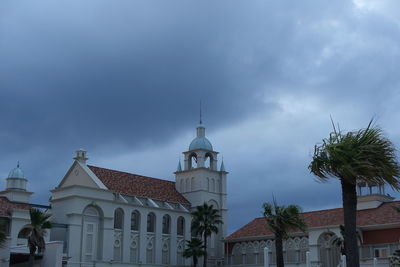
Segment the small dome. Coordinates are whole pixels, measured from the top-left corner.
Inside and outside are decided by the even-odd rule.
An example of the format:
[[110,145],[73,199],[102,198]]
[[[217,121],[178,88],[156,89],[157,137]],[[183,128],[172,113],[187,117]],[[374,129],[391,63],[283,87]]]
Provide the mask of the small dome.
[[189,147],[189,150],[203,149],[210,150],[212,151],[213,149],[211,142],[205,137],[196,137],[191,143]]
[[20,167],[19,168],[19,164],[18,163],[17,167],[11,170],[8,176],[8,178],[25,178],[24,173]]

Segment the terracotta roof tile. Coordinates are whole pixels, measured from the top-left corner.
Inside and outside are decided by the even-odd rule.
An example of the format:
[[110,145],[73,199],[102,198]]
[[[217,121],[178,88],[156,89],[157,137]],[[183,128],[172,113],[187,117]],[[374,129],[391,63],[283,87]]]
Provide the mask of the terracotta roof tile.
[[[400,201],[389,202],[384,203],[377,208],[357,211],[357,227],[363,227],[377,225],[400,223],[400,213],[397,212],[391,207],[396,206],[400,206]],[[309,228],[329,226],[335,226],[343,224],[343,208],[338,208],[336,209],[331,209],[307,212],[304,212],[302,215]],[[267,236],[273,235],[271,231],[266,226],[265,218],[261,217],[253,220],[226,238],[228,240],[241,238],[247,238]]]
[[4,197],[5,196],[0,196],[0,216],[8,216],[12,215],[10,213],[13,209],[17,209],[28,210],[31,208],[31,205],[25,203],[21,203],[13,202],[9,201],[8,198]]
[[113,170],[87,165],[108,189],[119,193],[141,197],[146,197],[158,200],[167,201],[189,205],[191,203],[179,193],[175,188],[175,182],[149,177],[114,170]]

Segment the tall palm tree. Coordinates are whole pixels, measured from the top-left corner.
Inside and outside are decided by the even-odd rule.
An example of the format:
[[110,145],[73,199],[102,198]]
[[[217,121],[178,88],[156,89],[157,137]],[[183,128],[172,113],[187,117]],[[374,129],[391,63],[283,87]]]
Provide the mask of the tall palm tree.
[[364,182],[377,185],[388,184],[395,190],[400,190],[400,184],[399,180],[400,172],[400,167],[396,157],[394,145],[383,134],[381,128],[374,125],[372,119],[366,128],[351,132],[343,133],[333,125],[333,131],[327,139],[323,139],[322,144],[316,145],[312,161],[309,166],[310,171],[321,180],[324,181],[330,178],[335,178],[339,179],[341,183],[345,231],[344,239],[346,244],[346,258],[347,266],[355,267],[359,267],[359,257],[356,226],[356,217],[357,201],[356,186],[358,182]]
[[263,210],[264,208],[263,214],[266,220],[268,228],[274,233],[275,237],[276,261],[277,267],[284,267],[283,250],[283,239],[288,237],[289,231],[298,229],[304,232],[306,231],[306,224],[301,216],[301,209],[298,205],[278,206],[276,201],[274,198],[272,203],[263,203]]
[[[209,236],[213,233],[218,233],[218,225],[223,223],[217,209],[214,209],[213,205],[209,205],[205,203],[203,205],[197,206],[195,210],[191,213],[193,217],[192,227],[192,231],[197,235],[203,237],[205,251],[207,251],[207,240]],[[203,266],[206,267],[207,265],[207,252],[204,256],[204,261]]]
[[44,238],[46,234],[46,229],[51,229],[51,224],[49,220],[52,214],[45,213],[38,209],[32,208],[30,211],[30,217],[31,223],[27,227],[31,230],[28,239],[28,245],[30,253],[29,260],[29,266],[34,266],[34,258],[37,249],[39,254],[45,250],[45,243]]
[[186,258],[192,258],[193,260],[193,266],[196,267],[198,262],[198,258],[206,255],[205,247],[201,239],[193,237],[191,240],[187,240],[186,243],[187,248],[184,250],[183,255]]

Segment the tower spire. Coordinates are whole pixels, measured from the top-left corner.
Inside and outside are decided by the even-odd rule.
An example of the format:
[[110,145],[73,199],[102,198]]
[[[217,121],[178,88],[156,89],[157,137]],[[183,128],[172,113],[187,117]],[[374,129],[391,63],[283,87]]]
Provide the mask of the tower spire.
[[200,126],[202,123],[202,103],[200,99]]

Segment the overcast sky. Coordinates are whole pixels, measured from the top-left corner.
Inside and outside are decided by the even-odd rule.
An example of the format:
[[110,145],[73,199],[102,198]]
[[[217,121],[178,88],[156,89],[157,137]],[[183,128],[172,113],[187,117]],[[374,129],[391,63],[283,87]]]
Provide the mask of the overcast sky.
[[49,190],[57,185],[71,164],[75,149],[82,148],[88,150],[89,164],[172,180],[182,151],[186,151],[195,134],[198,117],[199,101],[203,101],[203,120],[207,128],[207,136],[224,161],[228,172],[229,234],[261,213],[261,204],[275,196],[280,204],[300,204],[305,211],[341,206],[341,194],[338,182],[318,183],[308,170],[314,146],[331,132],[330,114],[344,131],[366,126],[373,116],[396,146],[400,146],[399,106],[400,100],[400,2],[396,0],[277,1],[259,0],[226,1],[78,0],[61,1],[45,0],[27,1],[1,0],[0,5],[0,176],[5,177],[19,159],[29,181],[29,189],[35,192],[33,202],[45,204],[50,196]]

